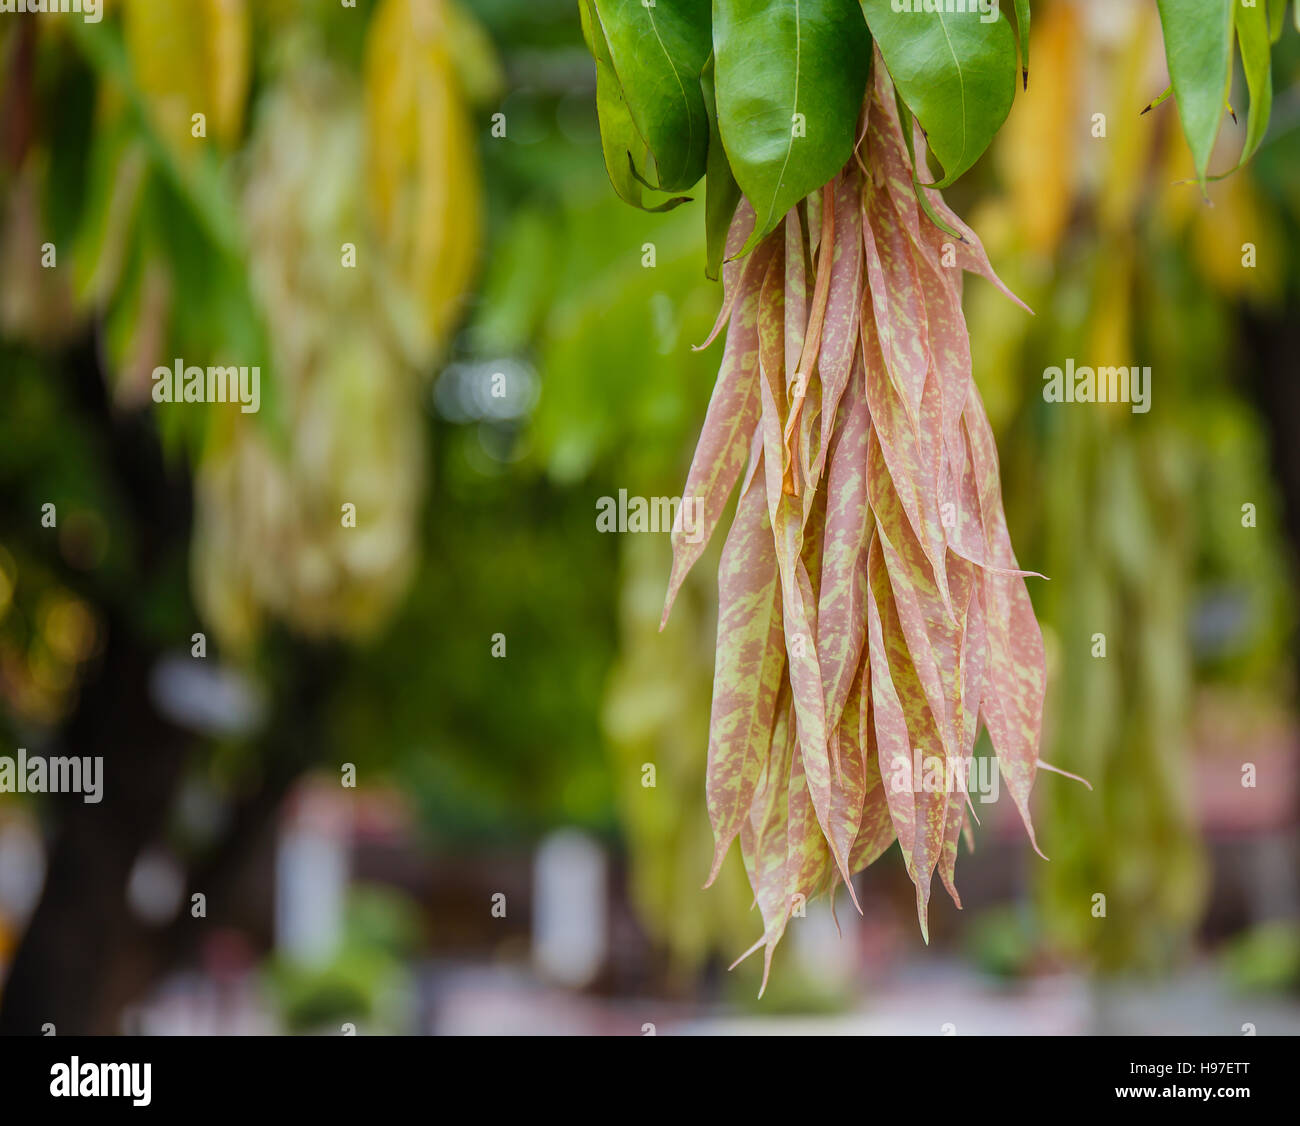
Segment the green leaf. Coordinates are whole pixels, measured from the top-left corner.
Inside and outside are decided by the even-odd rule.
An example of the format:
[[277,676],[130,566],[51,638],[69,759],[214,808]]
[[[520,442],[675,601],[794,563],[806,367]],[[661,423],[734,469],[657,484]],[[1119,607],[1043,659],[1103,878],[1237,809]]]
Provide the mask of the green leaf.
[[1250,99],[1245,142],[1236,168],[1240,168],[1257,150],[1266,132],[1270,118],[1273,93],[1271,71],[1271,45],[1268,13],[1261,3],[1249,8],[1238,3],[1234,5],[1237,36]]
[[710,53],[710,0],[674,0],[660,4],[644,4],[637,0],[588,0],[604,35],[608,55],[630,117],[653,157],[657,175],[651,186],[668,191],[690,188],[705,174],[709,125],[700,78]]
[[1015,0],[1015,5],[1023,87],[1027,89],[1029,69],[1029,40],[1031,23],[1030,0]]
[[913,115],[901,98],[895,91],[901,125],[912,171],[912,179],[914,194],[924,213],[931,222],[945,233],[963,243],[967,241],[962,233],[944,219],[935,208],[915,171],[916,164],[913,135]]
[[596,96],[601,143],[608,175],[615,190],[622,199],[636,207],[651,211],[667,211],[687,201],[687,197],[676,197],[656,206],[649,206],[643,201],[642,178],[637,172],[637,161],[646,162],[649,148],[634,122],[613,64],[612,57],[594,8],[594,0],[583,0],[580,12],[584,37],[596,63],[597,81]]
[[1008,22],[999,17],[989,20],[977,9],[967,12],[895,11],[892,0],[861,0],[862,8],[896,87],[924,129],[931,149],[942,166],[944,177],[931,187],[947,187],[974,164],[983,153],[1006,118],[1012,104],[1017,57],[1015,37]]
[[741,192],[729,165],[718,130],[713,62],[711,58],[701,79],[709,118],[710,137],[707,161],[705,214],[706,224],[706,275],[714,281],[718,278],[732,219],[741,198]]
[[1191,149],[1198,178],[1203,190],[1209,161],[1222,118],[1229,75],[1232,40],[1232,0],[1157,0],[1163,33],[1169,72],[1185,136]]
[[851,157],[870,64],[872,42],[855,0],[714,0],[714,37],[718,118],[722,142],[737,182],[755,210],[755,228],[742,253],[752,249],[800,199],[826,184]]

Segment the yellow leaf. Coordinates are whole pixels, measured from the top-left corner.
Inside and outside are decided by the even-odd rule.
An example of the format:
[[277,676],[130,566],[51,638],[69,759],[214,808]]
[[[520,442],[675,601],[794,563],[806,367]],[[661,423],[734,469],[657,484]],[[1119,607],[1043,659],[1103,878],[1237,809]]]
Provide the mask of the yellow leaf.
[[[133,74],[158,131],[184,160],[208,137],[228,148],[239,138],[249,77],[250,34],[246,0],[127,0],[124,6],[125,43]],[[195,118],[203,114],[203,137],[195,137]]]
[[1249,297],[1260,304],[1279,297],[1283,282],[1283,259],[1274,249],[1285,245],[1285,233],[1278,228],[1276,213],[1260,200],[1250,174],[1238,172],[1210,188],[1214,208],[1198,207],[1191,220],[1194,252],[1202,273],[1227,298]]
[[473,275],[481,238],[481,185],[473,133],[451,53],[452,43],[450,8],[443,0],[382,0],[368,31],[364,71],[368,148],[367,179],[374,217],[386,253],[397,325],[408,350],[417,363],[426,363],[445,345]]
[[1078,44],[1082,30],[1073,6],[1054,5],[1034,21],[1034,51],[1038,60],[1032,85],[1017,98],[996,149],[1000,171],[1007,181],[1013,201],[1016,228],[1023,233],[1026,247],[1048,258],[1052,257],[1071,214],[1078,156]]
[[206,28],[208,92],[212,109],[210,124],[213,133],[224,146],[231,147],[237,142],[242,128],[244,107],[249,81],[250,43],[250,23],[246,0],[203,0]]

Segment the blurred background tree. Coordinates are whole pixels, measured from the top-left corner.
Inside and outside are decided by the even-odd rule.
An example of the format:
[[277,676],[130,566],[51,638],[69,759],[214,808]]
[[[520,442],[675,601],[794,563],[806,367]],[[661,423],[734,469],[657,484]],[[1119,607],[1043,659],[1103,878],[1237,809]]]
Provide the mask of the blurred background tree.
[[[460,8],[440,0],[383,0],[359,10],[299,3],[183,5],[125,0],[99,25],[70,16],[5,20],[4,360],[9,396],[4,547],[11,601],[3,625],[9,741],[103,756],[110,802],[88,806],[64,795],[46,802],[55,833],[42,898],[16,956],[0,1020],[10,1029],[50,1020],[62,1029],[109,1030],[124,1003],[189,948],[193,927],[145,928],[127,910],[126,883],[140,851],[163,840],[217,916],[227,913],[241,862],[263,842],[280,799],[309,764],[341,760],[328,715],[348,675],[344,646],[373,642],[411,586],[427,490],[430,425],[420,408],[473,282],[483,236],[481,176],[470,106],[498,98],[502,80],[485,31]],[[213,404],[151,405],[152,370],[175,357],[187,366],[258,365],[263,376],[260,412]],[[176,799],[189,785],[221,805],[220,828],[198,839],[180,819]],[[48,501],[58,514],[47,529],[37,516]]]

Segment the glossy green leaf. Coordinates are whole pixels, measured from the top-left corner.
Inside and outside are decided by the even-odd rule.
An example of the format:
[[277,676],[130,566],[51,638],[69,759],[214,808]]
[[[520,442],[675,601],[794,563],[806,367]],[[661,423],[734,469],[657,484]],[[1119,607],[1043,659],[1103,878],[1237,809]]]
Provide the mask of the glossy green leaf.
[[800,199],[826,184],[850,158],[871,60],[870,35],[854,0],[714,0],[714,39],[719,129],[736,180],[758,216],[754,232],[742,253],[756,245]]
[[637,173],[637,162],[646,163],[650,151],[634,121],[613,63],[612,56],[594,7],[594,0],[583,0],[580,12],[584,37],[596,63],[596,95],[600,135],[607,171],[613,186],[620,197],[634,206],[652,211],[667,211],[687,201],[689,197],[675,197],[661,204],[649,206],[643,202],[642,179]]
[[654,159],[655,176],[648,186],[669,191],[689,188],[705,174],[709,124],[700,79],[710,53],[710,0],[674,0],[660,4],[644,4],[634,0],[588,0],[599,24],[630,116]]
[[1208,165],[1222,118],[1229,75],[1232,40],[1232,0],[1158,0],[1169,72],[1185,136],[1191,149],[1198,178],[1204,187]]
[[999,17],[990,21],[978,9],[967,12],[895,11],[892,0],[860,0],[866,17],[896,88],[925,131],[931,149],[942,166],[944,176],[934,187],[948,186],[973,165],[986,149],[1009,112],[1014,95],[1016,64],[1016,40],[1008,21]]

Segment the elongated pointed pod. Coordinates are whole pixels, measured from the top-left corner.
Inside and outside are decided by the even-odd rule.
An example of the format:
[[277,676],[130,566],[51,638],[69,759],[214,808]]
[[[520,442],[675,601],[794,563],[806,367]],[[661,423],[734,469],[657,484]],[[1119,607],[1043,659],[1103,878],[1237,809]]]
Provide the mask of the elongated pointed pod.
[[963,269],[997,281],[977,237],[948,210],[911,154],[926,151],[923,135],[907,136],[888,74],[877,53],[859,125],[857,148],[838,175],[771,225],[742,199],[728,239],[723,308],[713,335],[726,331],[724,358],[685,491],[704,517],[692,538],[677,529],[665,616],[748,464],[720,564],[718,641],[707,777],[708,809],[717,842],[710,882],[737,836],[763,922],[764,984],[775,946],[808,899],[845,882],[899,840],[924,936],[934,875],[960,907],[954,876],[958,839],[968,828],[970,765],[979,723],[987,727],[1010,795],[1031,834],[1029,798],[1036,771],[1045,678],[1043,643],[1002,512],[996,447],[972,373],[970,347],[961,302]]

